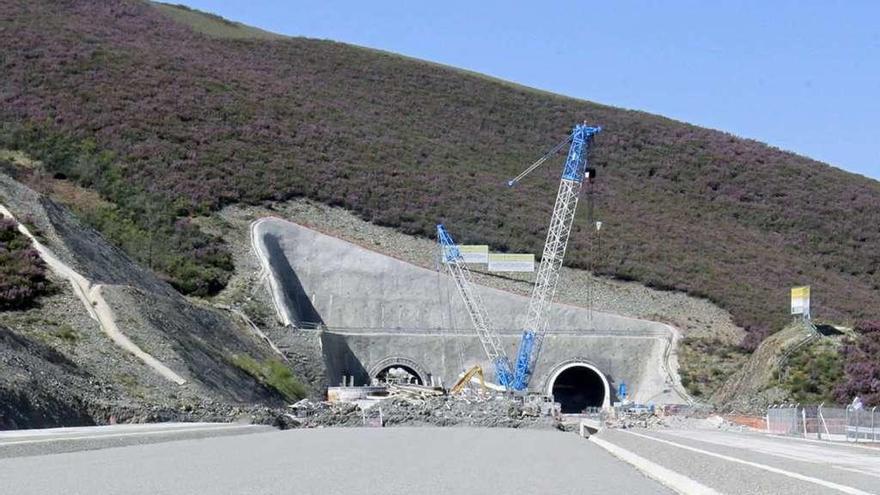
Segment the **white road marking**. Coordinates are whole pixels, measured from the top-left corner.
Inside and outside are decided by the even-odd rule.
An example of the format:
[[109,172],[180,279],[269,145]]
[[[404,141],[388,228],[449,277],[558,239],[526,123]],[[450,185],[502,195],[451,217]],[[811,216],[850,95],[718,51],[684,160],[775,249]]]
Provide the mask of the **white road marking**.
[[243,429],[256,427],[258,425],[218,425],[220,426],[185,428],[165,428],[157,430],[104,434],[84,435],[23,440],[4,442],[0,441],[0,447],[13,445],[34,444],[84,440],[97,440],[107,438],[113,438],[137,436],[159,435],[166,434],[205,431]]
[[796,437],[780,435],[769,433],[761,433],[766,437],[787,441],[812,443],[830,446],[853,448],[872,451],[876,453],[880,453],[880,448],[868,445],[859,445],[855,443],[847,442],[843,443],[826,440],[822,440]]
[[163,423],[125,423],[109,425],[61,427],[0,431],[0,441],[6,439],[55,436],[86,434],[110,433],[117,432],[153,431],[200,427],[208,427],[227,426],[235,423],[203,422],[191,422],[187,423],[177,422],[167,422]]
[[734,457],[716,453],[643,434],[622,430],[625,433],[690,451],[732,462],[741,464],[818,485],[852,495],[873,495],[868,492],[863,491],[856,488],[816,478],[754,462],[741,459]]
[[721,495],[720,493],[690,478],[659,465],[636,454],[595,436],[591,436],[589,441],[601,447],[617,458],[632,465],[647,476],[681,494],[690,495]]
[[880,475],[880,456],[868,455],[862,452],[847,449],[842,445],[825,442],[820,446],[797,442],[787,442],[762,436],[741,434],[717,431],[701,431],[672,430],[663,432],[658,436],[663,437],[672,436],[729,447],[746,449],[755,452],[802,462],[807,462],[825,465],[829,463],[829,459],[833,459],[833,465],[843,467],[855,469]]

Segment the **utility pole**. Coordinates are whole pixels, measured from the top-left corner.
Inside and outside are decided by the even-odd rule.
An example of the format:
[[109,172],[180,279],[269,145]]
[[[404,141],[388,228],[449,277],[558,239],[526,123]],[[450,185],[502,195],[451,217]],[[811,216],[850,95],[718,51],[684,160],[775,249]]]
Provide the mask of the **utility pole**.
[[588,309],[589,328],[593,331],[593,320],[594,298],[593,291],[594,279],[596,279],[595,268],[596,265],[595,260],[601,249],[601,239],[600,234],[603,223],[599,221],[594,222],[595,227],[596,247],[590,254],[590,279],[588,293],[589,300]]

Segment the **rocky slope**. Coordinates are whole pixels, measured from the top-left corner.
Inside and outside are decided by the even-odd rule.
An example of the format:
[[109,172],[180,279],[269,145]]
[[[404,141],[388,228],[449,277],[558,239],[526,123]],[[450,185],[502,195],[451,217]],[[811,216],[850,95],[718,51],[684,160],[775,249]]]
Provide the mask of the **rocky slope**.
[[[63,207],[0,174],[0,202],[16,219],[26,219],[27,228],[38,233],[38,243],[56,258],[50,278],[57,291],[39,300],[37,305],[25,310],[0,312],[0,428],[13,428],[170,419],[233,419],[250,411],[266,419],[265,407],[278,407],[298,397],[285,397],[252,368],[241,363],[265,363],[280,359],[246,324],[224,312],[184,298],[156,276],[131,261],[122,251],[107,244],[100,235],[82,224]],[[81,299],[82,290],[56,267],[64,265],[87,280],[89,296],[99,291],[102,297],[92,302],[96,311],[103,303],[119,330],[135,347],[183,377],[183,385],[169,379],[126,348],[120,347]]]

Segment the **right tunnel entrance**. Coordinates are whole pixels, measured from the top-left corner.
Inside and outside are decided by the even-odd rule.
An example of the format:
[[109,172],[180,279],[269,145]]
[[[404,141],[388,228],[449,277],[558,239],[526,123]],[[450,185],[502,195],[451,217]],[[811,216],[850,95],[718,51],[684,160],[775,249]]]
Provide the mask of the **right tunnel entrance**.
[[576,414],[584,412],[588,408],[600,408],[606,406],[609,400],[608,393],[608,385],[604,376],[592,366],[581,363],[573,363],[563,367],[554,374],[548,385],[548,392],[553,395],[555,401],[560,403],[562,414]]

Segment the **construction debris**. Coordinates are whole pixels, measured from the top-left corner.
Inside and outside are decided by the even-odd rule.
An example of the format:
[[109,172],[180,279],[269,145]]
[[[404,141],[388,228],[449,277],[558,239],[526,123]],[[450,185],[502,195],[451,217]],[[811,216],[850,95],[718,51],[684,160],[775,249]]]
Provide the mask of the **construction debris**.
[[542,414],[539,403],[524,401],[520,398],[501,394],[485,395],[463,393],[456,396],[445,395],[442,390],[429,387],[406,385],[394,385],[389,387],[389,398],[378,401],[366,408],[353,403],[335,402],[313,402],[305,399],[290,406],[290,412],[279,417],[277,426],[284,428],[306,428],[372,426],[457,426],[562,429],[558,417]]

